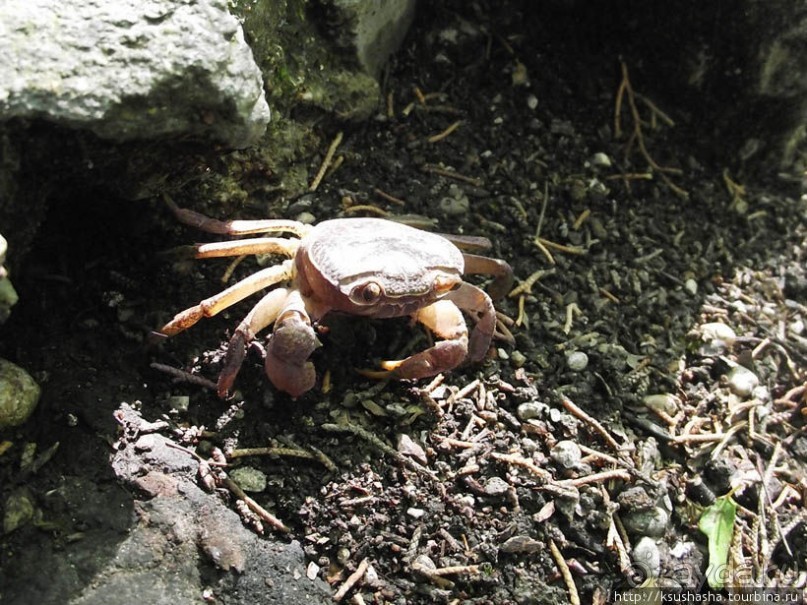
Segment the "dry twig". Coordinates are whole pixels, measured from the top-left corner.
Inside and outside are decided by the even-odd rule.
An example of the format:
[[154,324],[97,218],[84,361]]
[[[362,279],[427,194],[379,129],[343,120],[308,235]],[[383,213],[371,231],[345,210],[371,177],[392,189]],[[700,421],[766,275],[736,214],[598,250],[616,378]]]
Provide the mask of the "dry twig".
[[343,134],[340,130],[334,138],[329,147],[323,160],[319,170],[308,188],[310,192],[316,191],[325,175],[333,160],[333,157],[338,147],[341,143],[343,136]]
[[353,587],[365,574],[369,566],[369,562],[367,558],[365,558],[360,563],[357,568],[344,582],[333,596],[333,600],[336,602],[340,602]]
[[[634,92],[629,78],[627,66],[624,62],[621,62],[622,79],[617,91],[614,114],[614,131],[616,139],[622,137],[621,118],[623,99],[627,99],[629,110],[633,123],[633,128],[626,146],[626,156],[630,151],[634,142],[638,145],[640,153],[648,164],[660,177],[674,193],[686,200],[690,195],[670,179],[668,174],[682,174],[681,170],[676,168],[660,166],[653,158],[647,149],[642,128],[642,121],[636,103],[638,97],[651,111],[651,120],[660,119],[669,125],[674,125],[673,121],[654,104],[646,98]],[[629,179],[624,179],[627,187]]]

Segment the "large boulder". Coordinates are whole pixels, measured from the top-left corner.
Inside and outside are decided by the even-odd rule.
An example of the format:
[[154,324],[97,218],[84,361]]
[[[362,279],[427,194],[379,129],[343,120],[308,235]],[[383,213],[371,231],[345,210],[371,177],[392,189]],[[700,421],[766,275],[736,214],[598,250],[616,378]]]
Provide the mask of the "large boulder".
[[62,125],[90,130],[101,138],[119,141],[173,137],[205,138],[237,149],[254,143],[264,132],[270,113],[263,94],[262,78],[238,21],[228,12],[226,0],[163,0],[159,1],[119,0],[110,3],[103,0],[10,0],[0,4],[0,56],[7,58],[0,63],[0,121],[15,118],[39,118]]

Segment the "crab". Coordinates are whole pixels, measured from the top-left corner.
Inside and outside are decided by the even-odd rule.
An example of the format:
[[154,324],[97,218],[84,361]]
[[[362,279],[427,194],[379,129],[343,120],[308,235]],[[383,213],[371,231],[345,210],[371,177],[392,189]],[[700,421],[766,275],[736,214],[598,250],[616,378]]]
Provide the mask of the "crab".
[[[512,283],[512,270],[505,261],[463,252],[459,247],[481,250],[491,248],[486,238],[435,234],[381,218],[341,218],[323,221],[314,226],[291,220],[273,219],[220,221],[178,206],[166,196],[166,203],[180,222],[210,233],[232,236],[259,234],[263,236],[192,245],[193,256],[198,259],[259,254],[269,254],[289,257],[280,264],[261,269],[224,290],[177,314],[157,332],[167,338],[186,330],[205,317],[211,317],[251,295],[274,286],[252,308],[236,328],[230,340],[217,383],[218,396],[228,397],[251,341],[270,324],[275,324],[265,347],[265,372],[276,388],[296,398],[310,390],[316,382],[316,372],[310,356],[320,344],[314,327],[331,311],[373,318],[412,317],[440,339],[427,349],[400,360],[381,362],[382,371],[368,372],[368,376],[407,379],[426,378],[455,368],[465,361],[477,362],[483,359],[495,334],[509,340],[510,334],[497,332],[497,317],[491,297],[480,288],[462,280],[464,274],[488,274],[494,278],[490,289],[496,297],[504,294]],[[475,324],[470,334],[462,313],[469,315]],[[287,233],[293,237],[267,237],[268,233]]]

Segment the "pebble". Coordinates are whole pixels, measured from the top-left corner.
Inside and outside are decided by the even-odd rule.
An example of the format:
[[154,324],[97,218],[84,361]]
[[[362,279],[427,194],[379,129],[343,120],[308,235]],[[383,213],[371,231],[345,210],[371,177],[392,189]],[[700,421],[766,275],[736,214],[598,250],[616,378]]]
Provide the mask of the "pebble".
[[659,411],[672,416],[676,414],[681,404],[680,400],[677,396],[667,393],[663,393],[661,394],[651,394],[644,397],[643,402],[648,409],[655,411]]
[[590,165],[598,167],[607,168],[611,167],[612,163],[610,157],[606,154],[602,152],[597,152],[592,156],[590,160]]
[[8,496],[4,504],[3,529],[3,533],[7,534],[16,529],[26,524],[32,520],[35,512],[34,501],[28,489],[23,487],[15,490]]
[[519,405],[516,412],[519,419],[524,421],[541,416],[544,414],[547,407],[546,404],[539,402],[526,402]]
[[698,289],[698,285],[696,280],[690,278],[685,281],[684,285],[684,289],[693,296],[697,294]]
[[736,365],[727,373],[727,383],[730,390],[736,395],[740,397],[747,397],[753,394],[754,390],[759,384],[759,378],[750,370],[740,365]]
[[259,470],[248,466],[234,468],[230,473],[231,479],[237,483],[245,492],[251,492],[253,493],[265,491],[267,484],[267,479],[266,474]]
[[518,350],[513,350],[510,355],[511,363],[513,367],[518,368],[522,367],[526,361],[526,356]]
[[632,511],[623,515],[622,520],[628,532],[634,535],[657,537],[662,537],[666,533],[670,520],[670,513],[661,506],[655,506],[649,509]]
[[536,109],[538,105],[538,101],[537,97],[533,94],[529,94],[527,98],[527,105],[530,110],[534,110]]
[[485,483],[484,490],[487,495],[494,496],[506,494],[510,487],[507,482],[499,477],[492,477]]
[[402,433],[397,436],[397,449],[398,453],[411,458],[423,465],[427,464],[428,460],[424,449],[407,434]]
[[0,429],[18,426],[25,422],[34,410],[39,400],[41,390],[39,386],[25,370],[7,360],[0,358]]
[[625,528],[631,535],[638,536],[663,537],[669,525],[671,517],[671,506],[666,498],[659,498],[651,495],[644,487],[635,486],[626,489],[618,495],[617,500],[620,506],[621,515]]
[[583,370],[587,367],[589,359],[587,354],[581,351],[574,351],[566,354],[566,360],[567,366],[571,371],[579,372]]
[[170,407],[171,411],[178,413],[185,413],[189,410],[190,397],[186,395],[175,395],[177,396],[172,396],[168,399],[168,403]]
[[732,346],[736,340],[736,334],[730,326],[719,322],[713,322],[701,325],[700,328],[701,339],[705,342],[710,342],[716,340],[723,341],[727,346]]
[[643,536],[636,544],[633,549],[632,556],[634,564],[640,568],[645,578],[658,578],[661,572],[661,554],[658,546],[655,540],[647,536]]
[[574,468],[579,464],[582,457],[582,453],[577,443],[570,440],[561,440],[550,450],[550,458],[560,467],[564,469]]
[[306,577],[312,581],[318,577],[321,567],[314,562],[310,561],[306,569]]
[[316,221],[316,217],[311,212],[303,211],[296,216],[296,220],[302,223],[307,224],[312,224]]
[[423,509],[411,507],[406,511],[409,516],[415,519],[419,519],[423,517],[427,512]]
[[468,197],[463,190],[458,187],[452,185],[449,189],[449,195],[440,199],[438,206],[441,212],[449,216],[454,216],[465,215],[469,212],[470,206],[470,202]]

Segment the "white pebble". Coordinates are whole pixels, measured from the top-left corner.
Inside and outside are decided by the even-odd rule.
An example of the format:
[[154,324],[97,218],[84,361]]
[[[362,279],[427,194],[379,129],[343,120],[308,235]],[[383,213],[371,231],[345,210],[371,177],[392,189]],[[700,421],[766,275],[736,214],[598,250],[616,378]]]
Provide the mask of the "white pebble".
[[747,397],[751,395],[759,384],[759,378],[750,370],[743,366],[737,365],[730,370],[727,376],[729,389],[735,394],[740,397]]
[[573,352],[567,353],[566,358],[567,367],[571,370],[577,372],[584,370],[588,364],[588,358],[587,354],[581,351],[575,351]]
[[612,163],[608,155],[602,152],[596,152],[590,160],[591,165],[606,168],[611,167]]
[[538,402],[526,402],[519,405],[516,412],[519,419],[523,421],[538,417],[544,414],[546,408],[545,404]]
[[713,322],[701,325],[700,328],[701,337],[704,342],[710,342],[716,340],[723,341],[727,346],[732,346],[736,340],[736,334],[730,326],[719,322]]
[[304,211],[297,215],[296,220],[302,223],[307,224],[312,224],[316,221],[316,217],[312,213]]
[[426,511],[420,508],[410,507],[407,511],[408,515],[415,519],[419,519],[425,515]]

